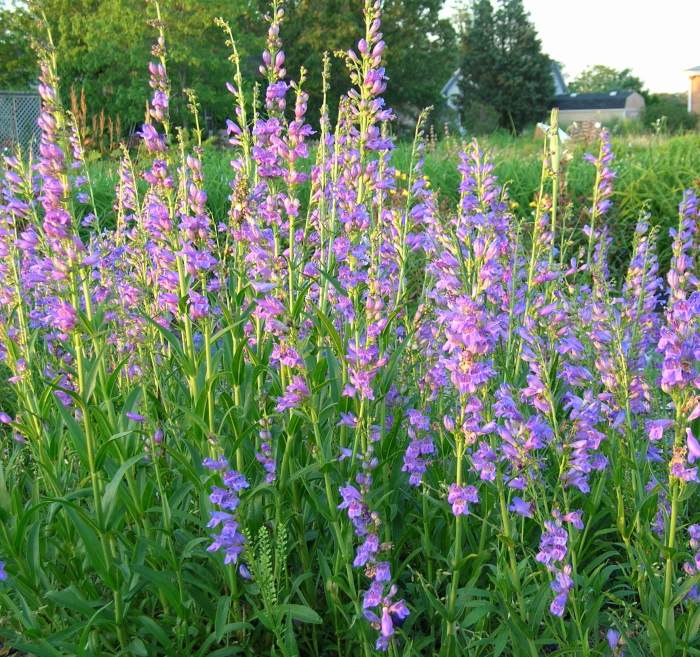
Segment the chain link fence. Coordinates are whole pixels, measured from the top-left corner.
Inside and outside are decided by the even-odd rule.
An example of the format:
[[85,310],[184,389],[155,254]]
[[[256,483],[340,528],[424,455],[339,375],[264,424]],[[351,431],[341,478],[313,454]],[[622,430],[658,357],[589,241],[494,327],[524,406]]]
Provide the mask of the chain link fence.
[[25,151],[38,145],[39,133],[37,122],[40,112],[40,99],[37,93],[29,92],[8,92],[0,91],[0,152],[11,152],[18,145]]

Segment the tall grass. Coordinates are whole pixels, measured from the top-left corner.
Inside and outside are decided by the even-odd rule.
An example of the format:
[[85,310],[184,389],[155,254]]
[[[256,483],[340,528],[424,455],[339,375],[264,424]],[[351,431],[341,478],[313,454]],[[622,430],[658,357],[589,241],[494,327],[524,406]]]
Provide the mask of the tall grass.
[[[620,278],[631,255],[630,247],[635,225],[641,212],[648,211],[653,225],[659,229],[661,270],[666,272],[670,259],[670,242],[668,230],[673,226],[682,192],[700,180],[700,132],[671,137],[651,135],[613,138],[613,149],[619,154],[618,175],[614,193],[614,206],[610,213],[613,243],[610,257],[615,275]],[[496,174],[507,187],[514,212],[525,219],[531,211],[539,185],[541,154],[541,141],[529,136],[498,135],[480,139],[480,144],[493,160]],[[456,165],[461,146],[457,138],[449,138],[439,142],[425,153],[425,172],[439,196],[440,203],[450,209],[457,203],[459,179]],[[213,216],[222,216],[226,211],[230,191],[228,184],[230,153],[225,149],[211,146],[205,148],[203,160],[209,209]],[[594,181],[594,173],[581,157],[587,147],[581,144],[567,145],[572,157],[566,173],[567,196],[578,208],[589,195]],[[116,164],[108,159],[91,164],[97,208],[106,221],[113,220],[113,191],[116,180]],[[398,168],[405,170],[409,165],[412,148],[410,143],[398,142],[392,157]],[[585,218],[577,216],[574,221],[582,222]]]

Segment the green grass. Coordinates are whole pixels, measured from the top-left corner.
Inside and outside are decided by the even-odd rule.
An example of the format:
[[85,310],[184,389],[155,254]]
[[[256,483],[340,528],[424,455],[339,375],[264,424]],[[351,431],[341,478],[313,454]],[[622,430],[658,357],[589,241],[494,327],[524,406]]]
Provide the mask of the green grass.
[[[668,230],[676,222],[678,205],[683,190],[700,182],[700,132],[672,137],[644,135],[616,137],[613,142],[616,158],[614,166],[618,173],[610,220],[612,239],[611,262],[614,272],[619,273],[626,266],[634,227],[641,211],[649,211],[651,224],[660,227],[660,259],[662,271],[666,269],[670,256]],[[533,191],[539,188],[542,151],[541,141],[533,136],[514,137],[507,134],[498,133],[479,140],[483,148],[491,153],[499,180],[506,185],[515,211],[522,216],[530,214]],[[453,207],[458,197],[459,174],[456,170],[461,143],[453,137],[431,145],[426,155],[425,171],[434,187],[439,190],[442,206]],[[589,200],[594,182],[594,168],[581,157],[588,150],[597,151],[597,144],[568,146],[571,156],[565,171],[567,191],[564,201],[571,202],[572,221],[579,222]],[[225,217],[228,204],[231,153],[225,149],[211,147],[205,151],[204,167],[209,209],[214,217]],[[116,173],[115,161],[96,161],[91,168],[97,209],[103,222],[112,221]],[[402,170],[407,170],[411,154],[411,144],[399,143],[396,150],[395,165]]]

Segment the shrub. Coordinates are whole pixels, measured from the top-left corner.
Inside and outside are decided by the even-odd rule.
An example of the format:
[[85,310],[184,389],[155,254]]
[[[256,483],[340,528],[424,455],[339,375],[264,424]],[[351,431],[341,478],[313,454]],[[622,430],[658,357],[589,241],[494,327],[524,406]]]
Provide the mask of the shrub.
[[676,133],[695,129],[698,125],[697,116],[688,112],[685,98],[671,95],[655,95],[650,98],[643,113],[643,122],[648,128]]

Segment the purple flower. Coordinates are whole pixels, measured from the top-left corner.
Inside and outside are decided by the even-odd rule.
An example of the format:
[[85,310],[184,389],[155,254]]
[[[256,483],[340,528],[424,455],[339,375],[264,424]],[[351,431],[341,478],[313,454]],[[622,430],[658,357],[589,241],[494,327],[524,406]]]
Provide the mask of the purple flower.
[[479,502],[477,487],[470,485],[464,487],[454,483],[449,485],[448,494],[448,501],[452,506],[452,511],[455,516],[469,514],[469,503],[475,504]]
[[249,487],[249,484],[244,476],[238,472],[232,470],[225,473],[223,477],[224,483],[232,490],[237,493],[244,489]]
[[408,434],[411,439],[404,455],[402,471],[410,473],[409,483],[414,486],[419,486],[430,462],[430,456],[434,453],[435,449],[431,436],[425,433],[429,428],[429,418],[414,409],[409,409],[407,413],[409,423]]
[[612,652],[611,657],[624,657],[624,652],[622,646],[621,636],[619,632],[612,628],[607,631],[606,637],[609,647]]
[[269,484],[273,483],[276,478],[276,461],[272,452],[271,446],[269,442],[263,442],[260,446],[260,451],[256,453],[256,460],[261,463],[265,472],[265,482]]
[[204,467],[210,470],[218,471],[226,469],[228,466],[228,462],[226,458],[222,456],[217,459],[213,459],[208,457],[203,460]]
[[690,427],[686,428],[686,432],[688,455],[688,462],[691,464],[700,459],[700,445],[697,440],[694,436]]
[[385,562],[378,562],[375,566],[375,573],[374,577],[376,582],[387,582],[391,580],[391,571],[389,562],[383,561]]
[[0,581],[5,581],[8,579],[8,575],[5,569],[5,562],[0,560]]
[[345,460],[351,458],[353,453],[352,449],[344,447],[340,447],[340,453],[337,459],[340,462]]
[[[237,563],[240,555],[244,550],[245,538],[240,531],[240,525],[234,513],[239,505],[239,492],[250,486],[242,474],[231,470],[224,473],[223,478],[226,488],[212,487],[209,498],[212,504],[221,507],[222,511],[212,510],[207,527],[212,528],[221,527],[219,533],[212,536],[212,542],[207,549],[212,552],[223,552],[225,564]],[[207,467],[217,463],[214,461],[208,461]]]
[[126,417],[132,421],[137,423],[141,423],[145,421],[145,417],[142,415],[136,412],[134,412],[130,411],[125,413]]
[[669,419],[658,419],[656,420],[649,420],[646,424],[646,430],[650,441],[655,442],[661,440],[665,431],[673,426],[673,421]]
[[363,566],[373,559],[379,549],[379,540],[377,535],[372,533],[367,535],[364,542],[357,548],[356,555],[352,565],[355,567],[359,567]]
[[73,306],[68,303],[63,301],[57,302],[48,318],[48,323],[64,333],[69,333],[74,329],[77,321],[77,314]]
[[539,551],[535,558],[538,562],[543,564],[550,570],[556,570],[556,564],[563,561],[566,558],[568,537],[567,531],[563,529],[559,521],[545,521],[545,530],[542,534],[540,541]]
[[[683,565],[683,570],[688,577],[697,577],[700,573],[700,525],[695,524],[688,526],[688,533],[690,538],[689,543],[691,550],[696,551],[692,559]],[[696,603],[700,603],[700,587],[696,584],[691,587],[686,598]]]
[[360,516],[364,511],[364,504],[362,500],[362,496],[358,490],[353,485],[348,485],[339,489],[343,500],[338,506],[339,509],[347,509],[348,517],[352,519]]
[[571,566],[567,565],[556,572],[555,577],[550,586],[555,593],[555,597],[550,606],[550,613],[555,616],[562,617],[564,613],[570,589],[573,587],[573,581],[571,577]]
[[488,443],[482,441],[477,450],[472,456],[472,462],[474,469],[482,480],[491,481],[495,480],[496,474],[496,466],[495,466],[497,455],[490,447]]
[[513,497],[511,505],[509,506],[509,510],[517,514],[529,518],[533,517],[532,503],[526,502],[521,498],[516,496]]
[[304,379],[301,375],[295,375],[285,390],[283,395],[277,398],[277,403],[275,410],[279,413],[299,407],[304,400],[309,396],[309,390]]
[[167,150],[164,139],[151,124],[144,124],[141,130],[137,135],[142,138],[148,151],[155,153],[165,152]]

